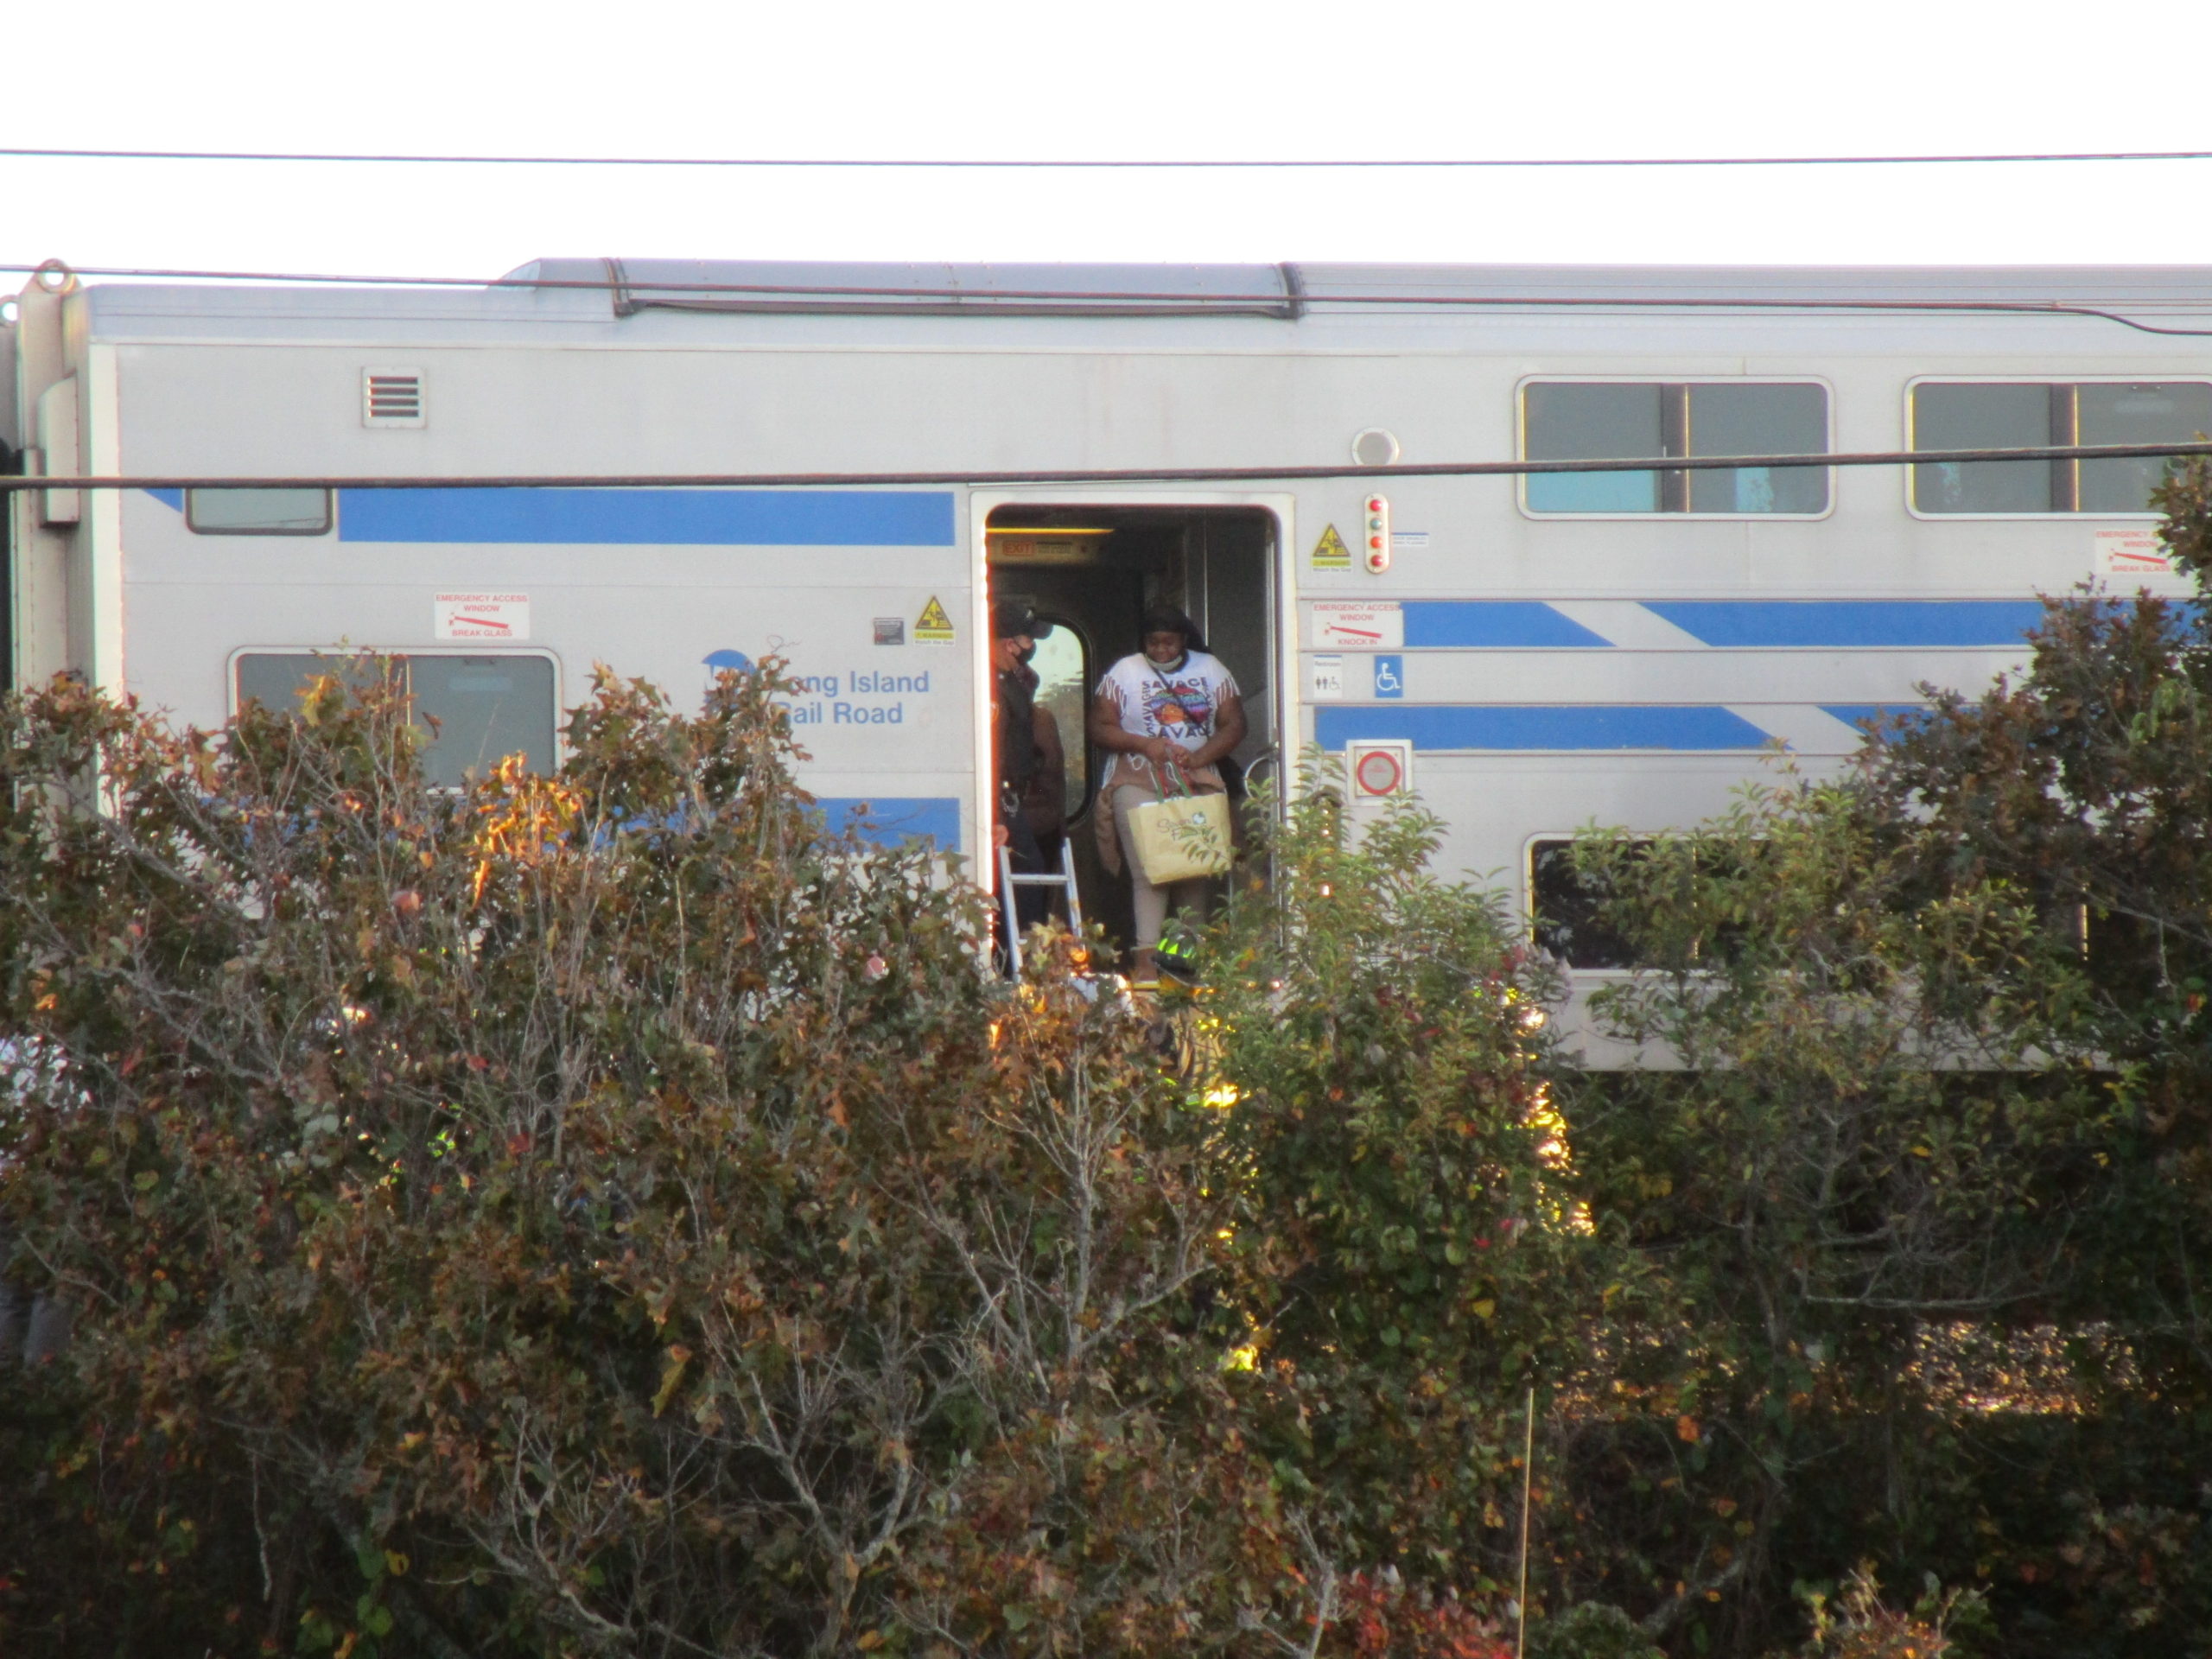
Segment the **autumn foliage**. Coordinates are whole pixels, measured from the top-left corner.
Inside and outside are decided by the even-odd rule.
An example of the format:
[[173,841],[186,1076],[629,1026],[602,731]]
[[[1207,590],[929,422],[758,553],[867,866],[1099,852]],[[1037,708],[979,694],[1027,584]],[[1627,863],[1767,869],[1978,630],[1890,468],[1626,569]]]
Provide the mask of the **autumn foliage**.
[[[325,681],[296,715],[251,708],[223,733],[182,733],[67,684],[7,710],[0,751],[13,789],[0,843],[11,1088],[0,1131],[12,1294],[72,1313],[74,1334],[58,1355],[6,1371],[1,1450],[21,1502],[0,1522],[0,1624],[12,1649],[463,1654],[1253,1651],[1478,1653],[1497,1614],[1487,1580],[1372,1593],[1400,1527],[1360,1523],[1328,1450],[1305,1472],[1281,1442],[1310,1387],[1295,1356],[1320,1354],[1271,1285],[1330,1254],[1311,1225],[1277,1229],[1268,1185],[1284,1175],[1216,1082],[1162,1064],[1149,1018],[1071,977],[1064,950],[1015,988],[988,974],[980,904],[931,851],[830,835],[796,786],[773,674],[726,680],[696,717],[611,678],[575,715],[557,778],[505,767],[456,793],[425,785],[410,709],[372,675]],[[1467,1096],[1449,1135],[1526,1103],[1519,1085]]]
[[[1768,780],[1715,822],[1665,837],[1591,835],[1580,868],[1643,963],[1592,1005],[1650,1064],[1586,1072],[1550,1046],[1559,976],[1497,899],[1433,869],[1441,827],[1414,805],[1348,823],[1325,765],[1259,814],[1195,989],[1141,1006],[1081,976],[1069,940],[1041,941],[1018,986],[990,973],[983,907],[938,853],[830,832],[797,785],[776,670],[722,680],[696,715],[609,677],[574,715],[557,776],[505,766],[455,791],[425,783],[413,712],[380,675],[333,674],[302,704],[195,734],[65,683],[0,708],[0,1652],[486,1656],[1236,1656],[1494,1659],[1533,1657],[2198,1656],[2212,1606],[2204,1492],[2212,1402],[2212,608],[2078,595],[2054,602],[2026,674],[1880,734],[1846,777]],[[2167,488],[2168,543],[2200,585],[2212,563],[2212,469],[2193,463]]]

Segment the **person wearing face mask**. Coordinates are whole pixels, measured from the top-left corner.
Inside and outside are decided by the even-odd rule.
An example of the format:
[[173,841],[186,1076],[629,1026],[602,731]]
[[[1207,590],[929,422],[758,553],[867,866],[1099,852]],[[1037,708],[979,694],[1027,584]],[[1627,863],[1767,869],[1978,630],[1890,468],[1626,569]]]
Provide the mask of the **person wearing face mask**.
[[1111,758],[1101,785],[1096,818],[1100,855],[1109,870],[1129,869],[1135,923],[1131,972],[1141,983],[1155,978],[1157,950],[1171,901],[1203,920],[1207,901],[1206,880],[1199,877],[1161,888],[1147,880],[1134,854],[1128,815],[1133,808],[1179,785],[1195,792],[1226,792],[1221,764],[1244,738],[1248,726],[1236,683],[1226,666],[1206,651],[1195,623],[1174,607],[1155,604],[1142,619],[1141,649],[1114,664],[1096,688],[1088,721],[1090,738]]
[[[1007,847],[1015,874],[1039,874],[1048,868],[1026,800],[1036,794],[1056,764],[1057,728],[1049,744],[1045,739],[1034,699],[1039,677],[1027,664],[1037,639],[1050,636],[1054,625],[1038,617],[1027,601],[1008,597],[993,605],[992,683],[995,783],[993,847]],[[1024,929],[1044,919],[1049,907],[1044,893],[1033,887],[1016,890],[1016,914]]]

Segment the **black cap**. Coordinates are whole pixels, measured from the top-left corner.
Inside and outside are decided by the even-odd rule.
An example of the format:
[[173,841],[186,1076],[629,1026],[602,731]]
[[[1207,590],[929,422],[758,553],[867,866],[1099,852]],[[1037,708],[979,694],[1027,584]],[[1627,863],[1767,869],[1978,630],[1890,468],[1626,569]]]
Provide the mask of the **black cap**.
[[995,601],[993,608],[993,638],[997,639],[1021,636],[1040,640],[1053,632],[1053,624],[1039,617],[1028,601],[1009,597]]

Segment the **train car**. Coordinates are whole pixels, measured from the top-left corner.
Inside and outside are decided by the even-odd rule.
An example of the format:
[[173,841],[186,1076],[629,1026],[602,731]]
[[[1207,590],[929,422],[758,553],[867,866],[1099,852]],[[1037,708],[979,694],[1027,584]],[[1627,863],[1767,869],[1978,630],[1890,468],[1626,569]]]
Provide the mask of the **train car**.
[[[16,682],[69,671],[204,725],[252,696],[279,702],[334,648],[390,652],[441,728],[432,765],[451,778],[509,751],[555,764],[562,721],[599,663],[694,698],[716,671],[781,655],[806,687],[791,709],[810,787],[835,816],[975,855],[989,839],[986,639],[992,594],[1018,593],[1059,625],[1034,664],[1074,754],[1086,695],[1155,598],[1181,604],[1237,677],[1252,720],[1243,760],[1261,772],[1311,745],[1344,759],[1356,807],[1414,789],[1449,825],[1439,861],[1543,909],[1560,842],[1589,822],[1655,829],[1698,820],[1783,748],[1815,769],[1836,764],[1873,710],[1916,703],[1922,682],[1972,689],[2019,660],[2042,594],[2088,582],[2170,588],[2146,506],[2158,460],[1406,477],[1363,468],[1504,459],[1669,458],[2184,441],[2212,424],[2212,270],[2178,268],[1956,270],[862,265],[547,258],[477,289],[85,285],[54,265],[24,289],[6,332],[17,394],[6,417],[31,471],[188,479],[371,477],[415,480],[408,489],[35,491],[16,497],[8,594]],[[803,476],[777,487],[489,487],[465,480]],[[1096,756],[1069,768],[1079,848]],[[1114,886],[1085,861],[1093,912],[1120,920]]]

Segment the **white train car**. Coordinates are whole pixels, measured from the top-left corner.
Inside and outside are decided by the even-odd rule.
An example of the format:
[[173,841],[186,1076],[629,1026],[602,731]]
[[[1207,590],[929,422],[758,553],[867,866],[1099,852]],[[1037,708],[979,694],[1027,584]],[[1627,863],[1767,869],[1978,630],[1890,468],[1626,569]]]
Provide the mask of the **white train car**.
[[[824,265],[548,259],[471,289],[82,285],[56,268],[32,281],[1,337],[16,387],[0,428],[33,471],[184,478],[407,478],[411,489],[31,491],[15,496],[7,592],[15,681],[72,670],[193,722],[219,722],[246,696],[281,700],[320,652],[342,645],[392,652],[442,727],[435,764],[454,774],[514,749],[553,764],[561,721],[599,662],[691,697],[719,666],[780,652],[810,686],[796,709],[810,785],[836,812],[975,854],[989,823],[984,657],[990,594],[1017,591],[1065,626],[1038,664],[1073,749],[1084,689],[1133,639],[1146,601],[1180,602],[1239,677],[1252,717],[1248,765],[1315,744],[1356,759],[1354,791],[1414,787],[1450,824],[1441,861],[1532,899],[1546,846],[1591,821],[1657,829],[1707,816],[1779,744],[1819,767],[1849,752],[1868,711],[1916,702],[1921,681],[1972,688],[2019,659],[2037,598],[2088,581],[2164,586],[2145,504],[2157,460],[1493,476],[1363,477],[1390,462],[1732,455],[2183,441],[2212,427],[2212,270]],[[819,476],[784,487],[490,488],[439,479]],[[1365,499],[1389,499],[1388,568],[1365,568]],[[1179,472],[1243,468],[1257,477],[1178,481]],[[1088,767],[1071,767],[1071,806],[1084,810]]]

